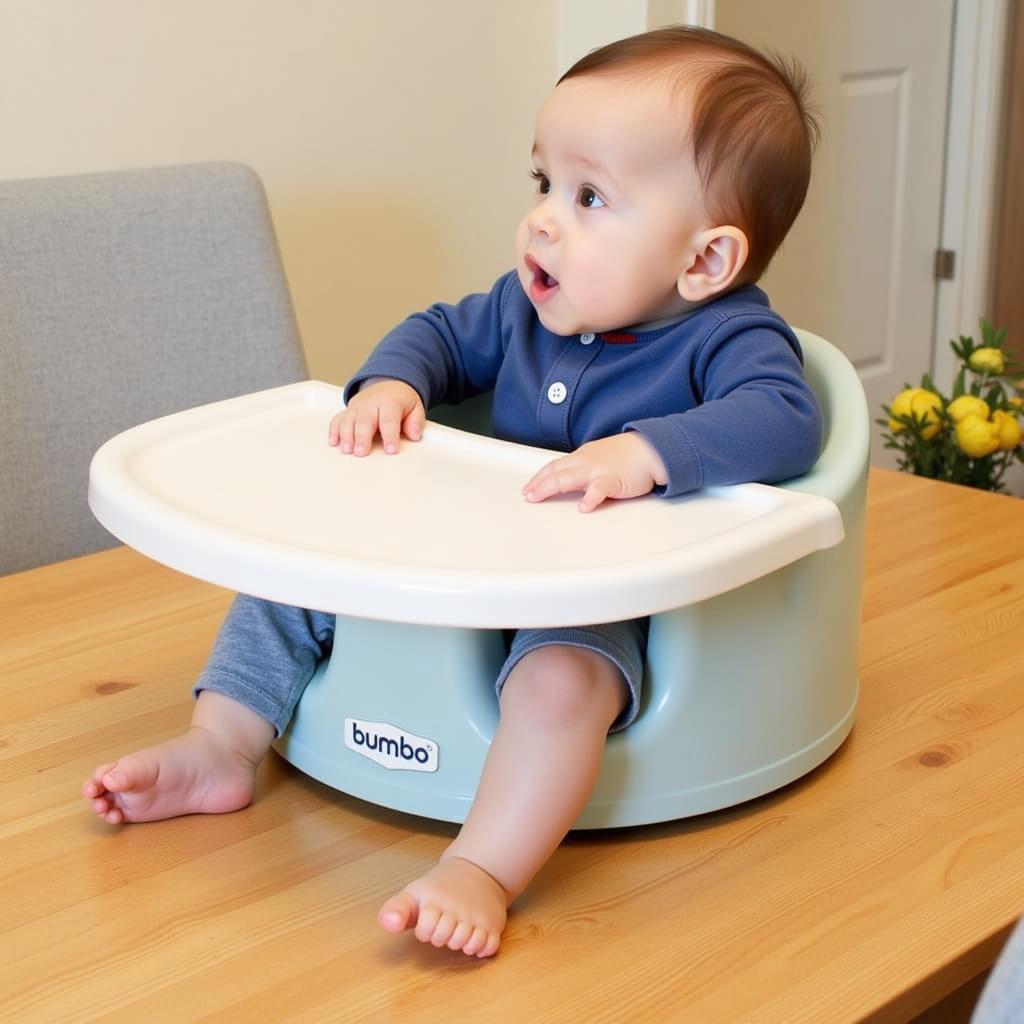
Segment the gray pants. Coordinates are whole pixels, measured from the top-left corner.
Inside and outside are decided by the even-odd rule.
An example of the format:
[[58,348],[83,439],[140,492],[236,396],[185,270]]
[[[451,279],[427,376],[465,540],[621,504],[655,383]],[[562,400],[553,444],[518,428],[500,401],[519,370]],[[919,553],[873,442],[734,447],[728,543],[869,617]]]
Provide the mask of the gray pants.
[[279,737],[290,721],[296,706],[320,661],[329,657],[333,646],[335,615],[270,602],[239,594],[231,606],[218,634],[211,657],[193,688],[194,697],[204,690],[219,692],[251,708],[273,725]]
[[[211,657],[195,685],[193,695],[205,690],[220,692],[254,710],[272,724],[278,737],[284,731],[319,662],[330,656],[333,646],[336,616],[267,601],[239,594],[230,608],[217,637]],[[523,629],[510,634],[510,653],[495,683],[498,694],[513,666],[528,652],[542,646],[558,644],[594,650],[610,659],[622,672],[628,692],[628,706],[613,725],[612,732],[626,727],[636,716],[639,706],[648,619],[600,625],[559,629]]]

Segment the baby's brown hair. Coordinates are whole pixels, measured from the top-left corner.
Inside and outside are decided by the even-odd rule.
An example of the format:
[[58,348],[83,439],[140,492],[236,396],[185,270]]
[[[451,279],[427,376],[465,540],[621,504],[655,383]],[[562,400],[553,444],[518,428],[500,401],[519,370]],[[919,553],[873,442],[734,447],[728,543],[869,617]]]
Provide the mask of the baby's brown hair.
[[676,25],[613,42],[590,53],[573,65],[558,81],[591,74],[628,74],[669,73],[678,88],[693,87],[693,112],[691,135],[694,161],[703,186],[708,212],[720,224],[731,224],[742,229],[747,236],[750,251],[739,280],[752,283],[762,275],[802,207],[810,179],[812,153],[819,137],[818,123],[807,103],[807,75],[796,63],[775,55],[766,56],[739,40],[705,29]]

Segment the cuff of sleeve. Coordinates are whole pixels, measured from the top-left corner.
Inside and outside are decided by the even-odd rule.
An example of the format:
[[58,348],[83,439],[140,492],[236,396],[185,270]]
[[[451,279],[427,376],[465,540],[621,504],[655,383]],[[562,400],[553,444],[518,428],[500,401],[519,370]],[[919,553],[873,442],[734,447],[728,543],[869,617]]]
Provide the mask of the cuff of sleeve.
[[699,453],[690,438],[681,427],[668,418],[655,417],[626,423],[622,430],[636,430],[654,447],[666,468],[667,482],[665,486],[654,488],[653,493],[668,497],[673,497],[699,489],[703,482],[703,466]]

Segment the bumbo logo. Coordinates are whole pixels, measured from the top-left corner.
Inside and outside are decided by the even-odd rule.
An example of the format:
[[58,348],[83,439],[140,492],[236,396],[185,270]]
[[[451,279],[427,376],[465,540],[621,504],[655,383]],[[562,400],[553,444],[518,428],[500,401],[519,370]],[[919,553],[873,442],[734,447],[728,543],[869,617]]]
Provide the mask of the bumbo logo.
[[367,721],[345,718],[345,744],[348,748],[390,770],[407,770],[433,773],[438,767],[438,746],[434,741],[408,733],[388,723]]

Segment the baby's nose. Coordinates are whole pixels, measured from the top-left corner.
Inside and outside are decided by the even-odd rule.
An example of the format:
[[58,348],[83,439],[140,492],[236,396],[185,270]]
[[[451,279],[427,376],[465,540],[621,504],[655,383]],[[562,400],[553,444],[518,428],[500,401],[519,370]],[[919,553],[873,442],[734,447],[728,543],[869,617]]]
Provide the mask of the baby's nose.
[[527,223],[531,232],[535,235],[543,235],[552,240],[557,240],[559,232],[557,219],[552,202],[545,201],[537,204],[530,212],[527,217]]

